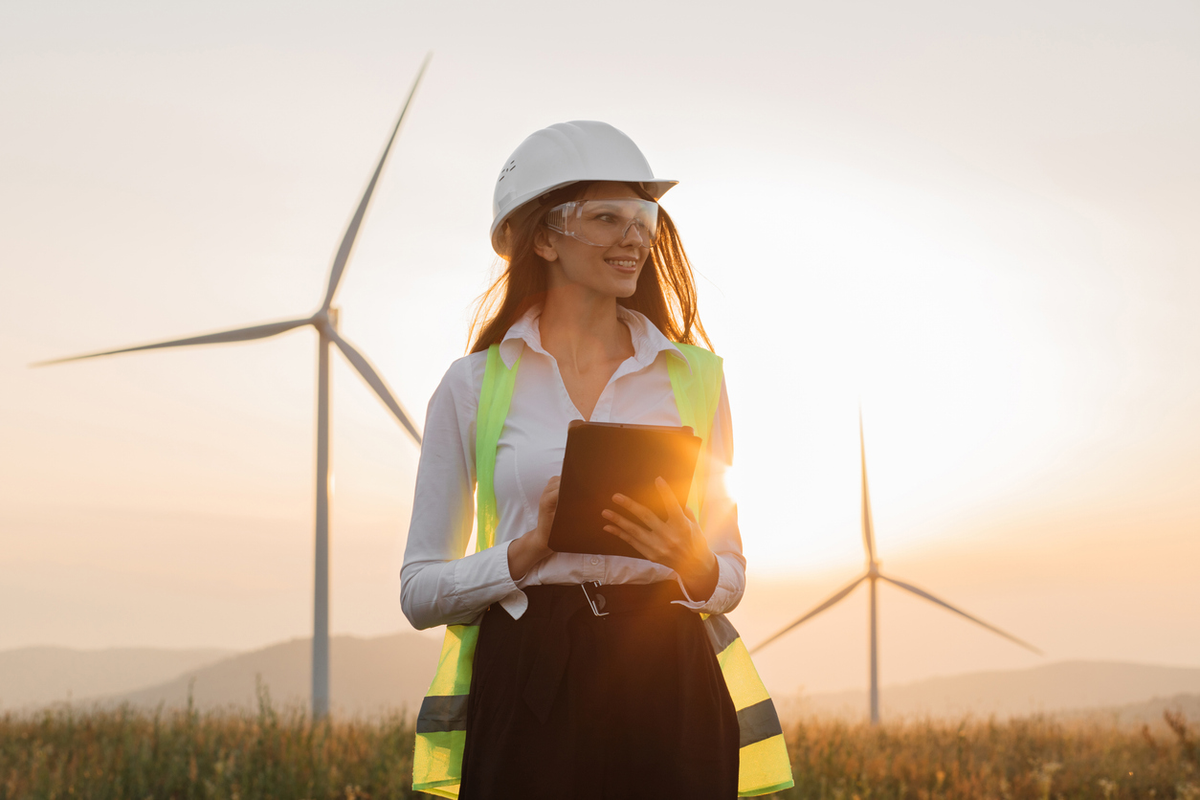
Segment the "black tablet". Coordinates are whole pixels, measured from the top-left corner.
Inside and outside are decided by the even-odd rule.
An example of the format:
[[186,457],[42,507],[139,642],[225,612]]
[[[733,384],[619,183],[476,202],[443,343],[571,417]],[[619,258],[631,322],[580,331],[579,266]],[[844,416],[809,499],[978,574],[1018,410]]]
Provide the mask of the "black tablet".
[[655,485],[655,479],[660,476],[666,480],[681,506],[686,504],[702,440],[688,427],[671,427],[613,423],[599,423],[576,420],[569,427],[562,472],[558,504],[549,539],[551,549],[560,552],[643,557],[638,551],[617,536],[602,529],[608,523],[600,514],[606,508],[636,521],[633,515],[611,501],[614,494],[621,493],[651,509],[662,519],[666,518],[665,504]]

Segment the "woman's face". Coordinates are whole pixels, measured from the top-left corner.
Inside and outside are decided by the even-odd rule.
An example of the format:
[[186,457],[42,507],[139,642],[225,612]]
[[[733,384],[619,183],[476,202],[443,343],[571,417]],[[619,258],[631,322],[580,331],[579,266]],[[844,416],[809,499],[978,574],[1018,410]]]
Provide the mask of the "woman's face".
[[[622,298],[632,296],[636,289],[638,277],[651,251],[647,242],[643,242],[636,226],[630,226],[623,239],[608,247],[603,247],[587,244],[569,236],[552,231],[544,231],[545,240],[541,240],[537,248],[538,255],[549,263],[549,289],[573,284],[604,296]],[[626,184],[617,182],[598,182],[591,185],[578,200],[643,199]]]

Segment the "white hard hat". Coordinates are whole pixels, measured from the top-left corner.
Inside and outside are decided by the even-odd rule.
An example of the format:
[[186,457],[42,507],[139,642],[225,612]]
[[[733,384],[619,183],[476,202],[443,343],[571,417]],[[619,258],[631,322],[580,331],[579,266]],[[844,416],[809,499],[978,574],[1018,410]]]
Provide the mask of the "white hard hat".
[[494,251],[505,256],[505,223],[518,221],[522,207],[543,194],[571,183],[588,180],[638,183],[657,201],[678,181],[656,179],[646,159],[634,142],[625,134],[609,124],[596,121],[573,121],[551,125],[532,134],[521,143],[506,162],[497,180],[494,192],[491,237]]

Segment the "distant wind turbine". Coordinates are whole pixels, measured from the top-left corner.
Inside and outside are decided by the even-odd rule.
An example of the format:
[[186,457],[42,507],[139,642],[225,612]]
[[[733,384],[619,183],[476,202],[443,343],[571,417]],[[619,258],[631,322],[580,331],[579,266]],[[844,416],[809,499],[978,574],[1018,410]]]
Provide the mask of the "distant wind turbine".
[[421,445],[421,434],[377,371],[363,355],[338,332],[339,310],[332,304],[375,189],[393,144],[430,59],[428,54],[420,68],[381,156],[341,241],[333,262],[322,304],[311,316],[179,339],[35,363],[34,367],[146,350],[255,340],[269,338],[303,326],[312,326],[318,333],[318,393],[316,431],[317,436],[314,607],[312,653],[312,711],[314,718],[326,717],[330,707],[330,674],[328,588],[329,508],[328,497],[330,478],[329,449],[329,345],[333,342],[374,391],[417,445]]
[[877,581],[882,580],[955,613],[1039,655],[1043,652],[1030,644],[957,608],[920,588],[882,573],[880,569],[881,563],[876,554],[873,520],[868,487],[862,419],[860,412],[860,449],[862,476],[862,534],[867,563],[865,572],[821,603],[752,649],[753,654],[798,626],[841,601],[864,581],[869,581],[869,663],[870,685],[869,707],[871,724],[879,724],[879,715],[877,621]]

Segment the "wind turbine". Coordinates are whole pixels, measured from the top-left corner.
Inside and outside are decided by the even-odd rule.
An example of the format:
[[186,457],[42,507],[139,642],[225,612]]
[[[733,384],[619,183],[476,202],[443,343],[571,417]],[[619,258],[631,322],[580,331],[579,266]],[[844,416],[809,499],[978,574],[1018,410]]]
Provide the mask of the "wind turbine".
[[869,668],[870,684],[869,707],[871,725],[879,723],[877,619],[877,582],[882,580],[955,613],[1039,655],[1044,654],[1038,648],[996,627],[973,616],[926,591],[913,585],[882,573],[876,552],[872,513],[868,487],[862,419],[860,411],[860,452],[862,476],[862,504],[861,508],[863,544],[867,562],[865,572],[821,603],[752,649],[751,653],[758,651],[798,626],[838,603],[852,592],[864,581],[869,581]]
[[313,636],[312,645],[312,711],[314,718],[326,717],[330,706],[330,670],[328,592],[329,518],[329,348],[333,343],[373,390],[417,445],[422,444],[420,433],[377,371],[364,356],[338,332],[339,310],[333,303],[356,239],[389,153],[432,54],[423,61],[377,165],[345,232],[332,264],[324,297],[319,308],[310,316],[185,338],[39,362],[34,367],[146,350],[255,340],[273,337],[302,326],[311,326],[317,331],[317,373],[315,556]]

